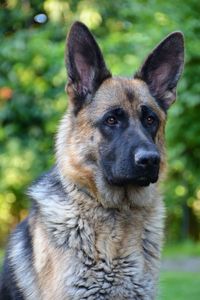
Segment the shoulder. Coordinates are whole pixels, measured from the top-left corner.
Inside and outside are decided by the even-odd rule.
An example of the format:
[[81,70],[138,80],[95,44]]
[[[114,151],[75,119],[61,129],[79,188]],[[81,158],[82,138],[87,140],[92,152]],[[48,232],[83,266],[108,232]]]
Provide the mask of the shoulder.
[[55,165],[52,169],[47,172],[43,174],[35,181],[33,183],[29,189],[28,190],[28,194],[34,202],[35,202],[39,205],[44,203],[45,199],[48,199],[48,201],[55,199],[55,200],[62,199],[66,197],[66,193],[60,178],[59,172],[56,166]]

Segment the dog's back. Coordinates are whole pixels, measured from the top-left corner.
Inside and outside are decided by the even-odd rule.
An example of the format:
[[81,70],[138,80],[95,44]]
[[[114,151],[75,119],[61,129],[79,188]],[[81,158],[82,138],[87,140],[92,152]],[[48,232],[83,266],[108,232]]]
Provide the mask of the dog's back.
[[67,90],[69,97],[69,111],[64,117],[59,128],[56,146],[56,166],[34,183],[29,192],[33,204],[28,218],[20,224],[10,238],[4,266],[1,294],[1,299],[54,300],[78,300],[83,299],[96,300],[131,299],[150,300],[155,298],[163,235],[163,225],[164,209],[161,197],[157,191],[157,181],[163,171],[165,163],[164,146],[164,130],[166,119],[166,112],[171,103],[175,100],[177,83],[183,67],[183,37],[178,31],[169,36],[155,48],[133,79],[118,78],[112,77],[106,66],[99,48],[90,32],[83,24],[78,22],[73,25],[68,37],[67,56],[66,56],[69,80]]

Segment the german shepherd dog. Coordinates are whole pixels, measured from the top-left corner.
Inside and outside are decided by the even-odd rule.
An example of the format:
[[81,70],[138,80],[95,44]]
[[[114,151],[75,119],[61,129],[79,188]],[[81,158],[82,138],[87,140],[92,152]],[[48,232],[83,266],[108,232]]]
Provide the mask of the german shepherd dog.
[[183,68],[184,52],[183,33],[175,32],[166,37],[150,54],[133,78],[113,77],[107,68],[100,50],[93,36],[84,24],[77,22],[72,26],[67,39],[66,61],[68,76],[68,82],[66,89],[69,99],[69,108],[60,125],[56,143],[56,165],[31,186],[29,190],[33,205],[29,215],[16,229],[11,235],[4,264],[1,285],[1,300],[120,300],[124,299],[145,300],[155,299],[163,235],[164,204],[157,190],[158,180],[162,175],[165,164],[164,131],[167,111],[176,98],[176,87]]

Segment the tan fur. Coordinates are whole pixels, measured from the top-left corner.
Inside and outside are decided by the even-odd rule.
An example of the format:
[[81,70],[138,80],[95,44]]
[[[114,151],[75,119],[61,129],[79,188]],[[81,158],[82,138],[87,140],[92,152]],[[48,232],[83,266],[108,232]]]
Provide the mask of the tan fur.
[[[69,115],[67,114],[61,123],[57,141],[57,158],[58,164],[62,171],[63,176],[70,179],[73,182],[78,183],[82,186],[88,187],[90,193],[95,197],[101,201],[96,184],[94,175],[97,171],[95,165],[89,165],[86,163],[87,155],[93,156],[95,160],[98,160],[97,146],[101,139],[100,133],[93,126],[94,122],[108,110],[112,107],[122,107],[136,123],[139,122],[139,117],[140,107],[145,104],[148,104],[156,113],[159,117],[160,121],[160,126],[156,138],[156,143],[161,154],[160,173],[160,177],[165,168],[164,133],[166,115],[154,100],[149,92],[147,85],[142,80],[137,79],[111,78],[104,81],[97,92],[91,104],[87,107],[81,110],[75,123],[69,123]],[[126,94],[127,89],[135,96],[132,102],[128,101]],[[72,92],[70,89],[70,97],[72,97]]]
[[[66,249],[63,251],[58,248],[56,249],[50,242],[47,237],[47,232],[42,228],[40,223],[35,223],[34,238],[34,243],[36,247],[34,251],[34,262],[38,276],[38,283],[43,300],[63,299],[67,300],[72,298],[65,295],[66,286],[70,284],[70,280],[77,280],[72,278],[77,271],[83,267],[86,258],[81,249],[82,247],[93,261],[94,267],[92,267],[88,274],[88,278],[97,270],[102,268],[102,260],[104,260],[106,265],[107,271],[116,274],[112,279],[117,285],[120,281],[120,277],[123,276],[123,270],[120,266],[125,258],[130,257],[134,262],[135,270],[137,270],[136,281],[145,280],[146,274],[151,274],[146,278],[157,280],[157,271],[159,267],[160,247],[154,247],[151,241],[153,240],[155,244],[160,243],[162,236],[160,233],[164,209],[160,199],[154,199],[154,205],[147,206],[146,208],[135,207],[130,210],[126,205],[120,211],[110,210],[105,211],[98,203],[74,190],[72,197],[72,204],[69,209],[73,216],[79,216],[79,228],[84,226],[88,236],[86,242],[90,241],[90,249],[85,248],[86,244],[83,243],[84,237],[82,237],[82,242],[73,240],[72,249]],[[79,250],[79,261],[78,263],[75,248]],[[68,208],[67,202],[63,208],[64,210]],[[149,248],[145,255],[146,250],[145,246]],[[82,299],[78,297],[73,299]]]

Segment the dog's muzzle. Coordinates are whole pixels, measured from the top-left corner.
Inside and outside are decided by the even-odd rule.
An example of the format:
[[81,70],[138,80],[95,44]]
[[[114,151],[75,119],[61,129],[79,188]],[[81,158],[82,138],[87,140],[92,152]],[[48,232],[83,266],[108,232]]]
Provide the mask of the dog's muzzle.
[[111,171],[108,176],[106,176],[108,183],[114,185],[123,186],[133,184],[131,185],[143,186],[147,186],[151,183],[155,183],[158,179],[159,172],[160,158],[160,154],[156,151],[150,151],[140,150],[135,153],[133,162],[130,160],[129,162],[125,161],[120,163],[119,162],[115,165],[111,167]]

